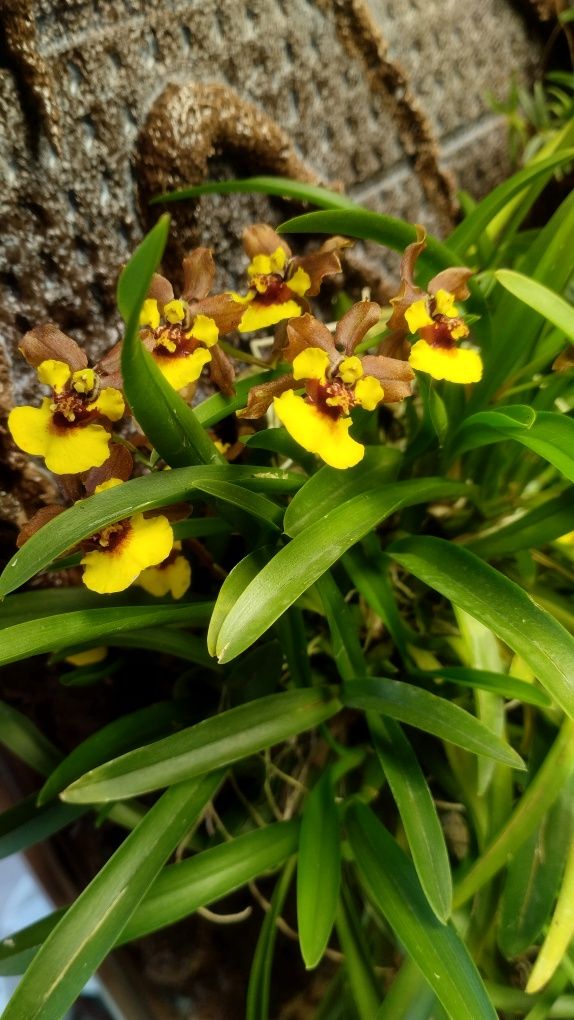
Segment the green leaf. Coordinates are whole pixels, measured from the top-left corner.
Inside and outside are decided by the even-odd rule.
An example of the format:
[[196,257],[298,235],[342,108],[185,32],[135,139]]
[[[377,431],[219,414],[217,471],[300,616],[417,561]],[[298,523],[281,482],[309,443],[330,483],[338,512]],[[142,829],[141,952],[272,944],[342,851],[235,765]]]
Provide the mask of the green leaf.
[[357,205],[352,200],[343,195],[325,188],[279,176],[257,176],[243,179],[207,182],[200,185],[186,187],[154,197],[149,204],[153,205],[160,203],[181,201],[207,194],[262,193],[309,203],[324,209],[348,208]]
[[167,701],[154,704],[130,713],[105,725],[82,742],[62,760],[49,776],[37,797],[38,805],[46,804],[86,771],[134,747],[142,746],[149,740],[170,729],[176,723],[186,721],[189,714],[189,704]]
[[347,814],[348,835],[361,879],[373,903],[390,925],[407,952],[418,966],[452,1020],[496,1020],[496,1015],[475,965],[462,942],[453,928],[440,922],[429,907],[412,864],[370,810],[360,804],[353,804]]
[[266,565],[247,587],[237,600],[220,629],[217,644],[217,652],[220,663],[229,661],[247,648],[328,569],[353,545],[386,517],[400,508],[429,500],[456,497],[468,491],[464,485],[435,479],[420,479],[396,483],[378,491],[365,493],[336,507],[302,531]]
[[365,457],[356,467],[343,471],[326,466],[321,467],[302,487],[294,496],[285,513],[284,522],[284,532],[292,538],[329,512],[349,500],[366,492],[376,490],[395,478],[400,462],[400,452],[391,447],[377,446],[365,448]]
[[156,802],[69,909],[42,946],[13,995],[3,1015],[5,1020],[60,1020],[82,990],[88,977],[95,971],[110,950],[166,860],[215,792],[222,776],[216,774],[169,790]]
[[116,634],[161,625],[193,625],[204,621],[207,609],[203,603],[170,605],[124,607],[120,615],[116,608],[72,612],[35,620],[5,628],[2,632],[2,645],[0,649],[0,666],[39,654],[76,646],[82,643],[88,643],[92,646]]
[[83,588],[67,587],[28,591],[5,598],[0,605],[0,630],[8,626],[75,610],[90,610],[94,608],[122,608],[126,605],[157,605],[157,599],[140,589],[131,588],[127,591],[116,595],[102,596]]
[[[123,944],[173,924],[190,915],[199,908],[220,900],[260,875],[279,866],[297,850],[298,822],[293,820],[272,825],[238,837],[231,842],[216,846],[163,869],[126,925],[119,938],[119,944]],[[28,961],[58,922],[63,912],[58,911],[0,942],[0,975],[21,973]]]
[[342,563],[353,584],[372,610],[383,622],[403,658],[407,658],[407,642],[416,640],[416,636],[405,623],[399,611],[394,591],[388,575],[392,562],[381,550],[379,541],[375,535],[367,535],[361,544],[351,549],[344,555]]
[[512,520],[509,524],[496,527],[484,534],[480,533],[470,538],[465,547],[485,559],[507,556],[523,549],[535,548],[539,549],[549,542],[554,541],[574,529],[574,488],[569,487],[556,498],[547,500],[539,506],[527,512],[516,520]]
[[221,586],[213,611],[209,625],[207,636],[207,646],[209,654],[214,656],[219,633],[226,619],[243,592],[259,571],[269,560],[273,552],[273,546],[263,546],[249,554],[233,567]]
[[[131,633],[106,635],[106,644],[111,647],[145,649],[173,656],[200,665],[209,670],[217,673],[221,670],[209,655],[203,637],[198,637],[181,630],[176,630],[168,627],[146,627]],[[51,656],[51,662],[59,662],[71,652],[69,648],[66,653],[61,653]],[[77,649],[74,647],[73,652],[86,650],[86,644]],[[63,676],[60,681],[65,682]],[[104,668],[103,675],[107,674]]]
[[229,481],[215,479],[201,481],[196,487],[199,491],[212,496],[246,512],[274,530],[279,531],[283,520],[283,509],[266,497],[243,488]]
[[[516,409],[510,407],[496,411],[479,412],[466,419],[455,439],[455,447],[459,453],[471,449],[512,438],[546,460],[560,471],[570,481],[574,481],[574,420],[561,413],[541,411],[537,413],[530,408],[521,409],[519,404]],[[515,411],[518,416],[519,409],[534,416],[531,424],[518,422],[511,417],[509,412]]]
[[327,687],[318,687],[311,690],[294,690],[258,699],[209,718],[178,733],[121,756],[87,773],[63,792],[62,799],[75,803],[94,803],[127,798],[191,778],[233,763],[316,726],[340,710],[340,703]]
[[376,712],[416,727],[476,754],[482,755],[517,769],[524,769],[525,765],[519,755],[508,744],[476,718],[455,704],[410,684],[385,678],[369,678],[349,681],[342,688],[342,701],[348,706]]
[[276,469],[222,465],[181,468],[139,477],[80,501],[46,524],[11,558],[0,579],[0,598],[18,587],[52,562],[59,555],[108,525],[138,512],[144,512],[189,499],[198,486],[218,481],[237,483],[250,479],[256,483],[260,477],[263,485],[286,479],[288,483],[291,476]]
[[323,774],[310,793],[304,807],[300,832],[297,871],[297,918],[301,952],[307,969],[312,969],[320,962],[328,943],[335,920],[339,895],[340,877],[340,823],[332,786],[332,776],[329,770]]
[[286,864],[282,874],[276,884],[271,901],[271,906],[265,916],[261,929],[252,964],[247,994],[246,1013],[246,1020],[269,1020],[269,1010],[271,971],[277,931],[277,920],[281,913],[289,888],[293,873],[295,860],[293,859]]
[[58,764],[61,758],[61,754],[57,749],[38,729],[26,716],[5,702],[0,701],[0,743],[20,759],[41,775],[49,774]]
[[388,549],[388,553],[406,569],[492,630],[529,664],[543,686],[568,715],[574,718],[574,639],[552,616],[537,606],[521,588],[465,549],[441,539],[428,537],[416,537],[397,542]]
[[380,991],[366,938],[349,893],[344,886],[336,921],[337,932],[345,960],[345,969],[348,979],[353,1007],[361,1020],[372,1020],[376,1013],[380,1002]]
[[[340,234],[356,238],[375,241],[380,244],[402,252],[405,247],[416,240],[416,232],[413,226],[400,219],[362,209],[349,209],[338,211],[315,212],[295,217],[281,224],[278,229],[279,234],[302,233],[314,233]],[[420,263],[429,274],[457,263],[457,254],[431,235],[427,235],[427,247],[420,257]]]
[[570,341],[574,343],[574,307],[551,289],[531,278],[517,272],[509,270],[498,270],[495,274],[497,280],[505,289],[561,330]]
[[246,406],[249,392],[252,387],[275,379],[285,374],[285,370],[280,368],[249,375],[235,382],[235,393],[231,398],[218,393],[208,398],[194,408],[194,413],[198,422],[206,428],[211,427],[235,412]]
[[574,149],[568,149],[549,156],[516,173],[493,190],[475,207],[457,228],[453,231],[448,240],[449,247],[464,255],[472,245],[476,244],[484,231],[495,216],[506,206],[510,199],[519,194],[527,185],[536,182],[541,178],[549,180],[554,170],[572,160],[574,156]]
[[87,809],[58,803],[41,808],[37,808],[35,795],[31,795],[0,814],[0,859],[25,850],[39,842],[45,840],[78,819]]
[[558,799],[529,838],[523,843],[509,865],[500,904],[498,944],[503,954],[510,959],[524,952],[536,942],[549,917],[557,895],[574,829],[573,783],[571,779],[564,788]]
[[415,753],[399,725],[389,718],[382,719],[372,714],[369,721],[372,742],[396,802],[420,883],[430,906],[439,919],[446,922],[452,908],[452,880],[444,836],[431,794]]
[[214,444],[194,415],[192,410],[165,378],[140,340],[139,315],[154,273],[160,263],[168,238],[170,218],[164,214],[141,243],[120,276],[117,293],[118,305],[126,323],[126,332],[122,347],[121,360],[124,389],[127,401],[144,433],[158,452],[171,467],[200,463],[220,463],[222,459]]
[[456,684],[493,692],[507,699],[518,699],[526,704],[531,704],[541,707],[547,707],[551,705],[551,700],[546,692],[526,681],[520,680],[510,675],[467,667],[446,667],[438,666],[432,669],[411,671],[416,677],[425,678],[439,677],[451,681]]

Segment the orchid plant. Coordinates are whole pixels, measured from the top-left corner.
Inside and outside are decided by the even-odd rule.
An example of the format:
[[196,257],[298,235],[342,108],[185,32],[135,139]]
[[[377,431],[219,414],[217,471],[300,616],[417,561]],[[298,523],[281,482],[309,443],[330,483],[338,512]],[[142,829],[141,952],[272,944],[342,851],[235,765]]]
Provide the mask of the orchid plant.
[[[215,253],[199,247],[184,259],[179,289],[158,272],[170,227],[164,213],[120,275],[117,301],[124,325],[121,341],[92,367],[78,343],[53,324],[38,325],[23,337],[19,348],[48,394],[9,413],[12,442],[52,471],[61,498],[32,514],[0,579],[1,665],[48,654],[45,669],[69,688],[122,685],[125,669],[161,679],[162,696],[147,678],[144,700],[68,750],[54,745],[54,735],[15,698],[0,704],[0,741],[42,777],[35,794],[0,817],[0,851],[8,853],[65,829],[80,813],[93,812],[115,831],[117,849],[74,902],[0,943],[0,973],[25,974],[3,1016],[59,1020],[108,953],[202,910],[203,924],[216,924],[229,895],[242,889],[246,910],[232,916],[241,939],[246,915],[261,912],[261,926],[237,1015],[257,1020],[279,1015],[286,990],[314,989],[314,1020],[484,1020],[574,1015],[571,891],[574,874],[574,617],[569,599],[573,585],[574,311],[564,296],[574,271],[572,195],[539,231],[523,228],[532,201],[573,152],[557,143],[555,151],[522,170],[471,209],[445,242],[416,226],[360,208],[339,194],[274,177],[236,184],[323,206],[279,227],[259,223],[245,229],[246,287],[217,293]],[[345,249],[364,238],[397,251],[397,285],[384,304],[346,291]],[[276,941],[290,936],[299,946],[301,966],[276,985],[271,970]],[[199,187],[162,197],[163,202],[194,198]],[[298,254],[304,234],[328,236]]]

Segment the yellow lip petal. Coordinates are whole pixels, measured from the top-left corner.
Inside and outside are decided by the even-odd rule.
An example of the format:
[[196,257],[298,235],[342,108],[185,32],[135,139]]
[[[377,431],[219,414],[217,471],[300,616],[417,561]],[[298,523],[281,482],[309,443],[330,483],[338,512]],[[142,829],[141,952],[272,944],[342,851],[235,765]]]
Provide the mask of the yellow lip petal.
[[57,474],[66,474],[79,473],[102,465],[109,455],[109,433],[101,426],[94,424],[59,429],[54,424],[50,407],[52,402],[46,397],[39,408],[27,407],[17,407],[12,410],[8,419],[8,426],[16,444],[27,453],[44,457],[47,468]]
[[293,368],[293,375],[296,380],[309,379],[324,380],[329,363],[329,358],[326,352],[319,348],[314,347],[310,347],[305,350],[301,351],[294,359],[292,364]]
[[321,457],[326,464],[335,468],[344,469],[354,466],[361,461],[364,455],[364,447],[349,436],[348,432],[352,423],[350,418],[343,417],[335,420],[324,414],[320,410],[289,390],[274,399],[275,412],[290,434],[304,449]]
[[434,324],[428,312],[425,298],[414,302],[406,309],[404,315],[411,333],[415,333],[423,327]]
[[161,515],[146,520],[142,514],[136,514],[129,520],[127,533],[117,547],[111,550],[89,552],[81,559],[81,564],[84,568],[83,582],[89,589],[101,594],[108,594],[124,590],[137,579],[141,572],[147,568],[156,565],[169,556],[173,543],[173,532],[167,518]]
[[149,567],[141,573],[137,583],[147,592],[157,597],[163,597],[169,593],[175,599],[181,598],[188,589],[191,583],[191,568],[187,559],[183,556],[178,556],[166,566]]
[[37,374],[40,382],[51,387],[57,392],[61,392],[70,377],[71,373],[69,366],[65,362],[55,359],[47,359],[40,363],[37,368]]
[[[156,363],[167,380],[176,390],[180,390],[198,379],[204,366],[211,361],[211,354],[206,348],[202,347],[188,355],[176,356],[170,358],[154,357]],[[155,350],[151,356],[155,356]]]
[[248,306],[243,314],[238,327],[240,332],[250,332],[273,325],[286,319],[297,317],[302,314],[302,309],[294,299],[282,303],[272,304],[260,304],[255,298]]
[[478,382],[482,376],[482,361],[477,351],[455,347],[449,349],[430,346],[425,340],[420,340],[411,347],[409,362],[414,369],[430,374],[435,379],[464,384]]

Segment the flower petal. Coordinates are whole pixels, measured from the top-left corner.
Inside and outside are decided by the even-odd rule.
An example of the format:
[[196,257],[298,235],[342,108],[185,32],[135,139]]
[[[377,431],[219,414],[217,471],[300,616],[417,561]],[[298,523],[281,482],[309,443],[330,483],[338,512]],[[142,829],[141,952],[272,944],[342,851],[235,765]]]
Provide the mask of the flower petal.
[[45,360],[54,359],[65,362],[72,371],[86,366],[88,362],[86,354],[73,339],[66,335],[55,325],[49,323],[44,325],[36,327],[25,334],[20,344],[19,349],[29,364],[36,368]]
[[160,314],[157,300],[153,298],[146,298],[141,309],[139,319],[139,325],[143,327],[148,326],[152,329],[158,329],[160,322]]
[[247,406],[243,409],[237,412],[237,417],[251,420],[262,417],[267,411],[274,399],[288,389],[292,389],[295,384],[294,377],[290,374],[285,375],[267,382],[252,387],[249,392]]
[[299,304],[294,300],[290,300],[275,304],[261,304],[255,298],[246,308],[240,320],[238,328],[240,332],[252,332],[275,324],[285,319],[296,317],[302,315],[302,310]]
[[269,254],[256,254],[252,259],[248,267],[247,272],[249,277],[260,275],[281,274],[285,267],[287,260],[287,256],[285,251],[281,246],[277,246],[275,250]]
[[360,358],[356,356],[351,356],[343,360],[339,365],[337,371],[339,376],[345,384],[351,385],[358,381],[364,375],[363,366]]
[[288,288],[294,293],[301,297],[308,293],[311,286],[311,279],[307,272],[301,266],[296,269],[294,274],[286,281]]
[[364,337],[368,330],[379,322],[381,314],[380,306],[376,302],[366,301],[361,301],[354,304],[342,317],[336,327],[334,339],[339,350],[343,350],[348,356],[352,355],[356,347]]
[[81,564],[84,568],[83,582],[89,589],[101,594],[107,594],[124,590],[148,567],[156,565],[169,556],[173,543],[173,532],[167,518],[162,515],[147,519],[141,514],[136,514],[129,520],[127,533],[115,547],[110,550],[89,552],[81,559]]
[[191,583],[191,567],[187,559],[183,556],[177,556],[165,566],[149,567],[141,573],[137,583],[148,593],[157,597],[163,597],[169,593],[175,599],[180,599],[188,589]]
[[211,361],[211,353],[206,348],[200,347],[188,355],[168,357],[161,357],[161,348],[157,348],[152,352],[152,356],[166,379],[176,390],[180,390],[198,379],[204,366]]
[[411,347],[409,361],[414,369],[428,373],[435,379],[464,384],[478,382],[482,376],[482,362],[479,354],[475,351],[456,347],[448,348],[433,347],[424,340],[420,340]]
[[458,311],[455,305],[455,296],[453,293],[441,288],[439,288],[434,296],[435,298],[436,312],[440,315],[450,318],[454,318],[458,317]]
[[198,247],[192,251],[184,258],[182,263],[184,284],[183,285],[182,298],[187,301],[193,301],[201,300],[207,296],[212,287],[216,271],[215,264],[211,250],[205,247]]
[[280,352],[282,359],[293,362],[300,353],[310,347],[322,349],[329,357],[330,361],[334,364],[338,361],[338,355],[334,343],[333,336],[325,324],[308,313],[306,313],[293,321],[289,322],[286,328],[288,342]]
[[293,361],[293,376],[295,380],[312,379],[323,380],[330,362],[329,357],[326,352],[317,347],[310,347],[297,355]]
[[322,413],[319,409],[291,391],[288,391],[274,399],[274,407],[279,419],[293,438],[307,451],[318,454],[329,466],[341,469],[352,467],[361,461],[364,455],[364,447],[349,436],[348,431],[352,423],[350,418],[341,417],[335,420],[328,415]]
[[43,384],[49,386],[58,393],[62,391],[71,374],[69,366],[63,361],[52,359],[47,359],[39,364],[37,368],[37,373],[39,381]]
[[100,392],[95,402],[88,405],[88,410],[96,410],[102,415],[106,417],[113,422],[119,421],[123,416],[125,409],[125,404],[122,393],[118,390],[111,387],[107,387]]
[[456,300],[463,301],[467,299],[470,295],[470,291],[467,285],[469,278],[473,275],[474,271],[465,267],[450,267],[440,272],[429,281],[428,288],[428,292],[435,297],[440,289],[451,292]]
[[357,382],[354,392],[357,401],[361,407],[368,411],[374,411],[385,395],[383,388],[378,380],[371,376],[366,376]]
[[202,314],[196,316],[190,329],[188,335],[199,341],[209,348],[213,346],[218,342],[219,332],[217,325],[213,319]]
[[90,424],[73,428],[49,430],[48,441],[44,456],[47,468],[57,474],[79,474],[92,468],[101,466],[109,457],[109,448],[110,436],[108,431],[100,425],[94,424]]
[[433,320],[428,311],[426,299],[415,300],[405,311],[404,316],[411,334],[414,334],[426,326],[433,325]]
[[283,249],[287,258],[291,256],[291,251],[286,241],[276,233],[276,232],[270,225],[263,223],[258,223],[246,228],[243,233],[243,245],[247,256],[251,259],[260,254],[272,255],[279,247]]

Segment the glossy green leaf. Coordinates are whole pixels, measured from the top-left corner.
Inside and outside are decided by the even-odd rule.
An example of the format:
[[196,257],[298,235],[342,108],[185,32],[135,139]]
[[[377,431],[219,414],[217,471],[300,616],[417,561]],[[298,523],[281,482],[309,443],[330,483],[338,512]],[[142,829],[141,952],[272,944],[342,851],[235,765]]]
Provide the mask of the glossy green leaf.
[[371,811],[362,805],[354,804],[347,813],[347,826],[349,838],[360,876],[373,903],[387,921],[406,950],[418,966],[452,1020],[496,1020],[496,1014],[475,965],[462,941],[451,927],[440,922],[429,907],[412,864]]
[[540,948],[526,986],[527,992],[531,994],[538,992],[548,983],[564,959],[574,935],[574,912],[572,908],[574,897],[574,842],[571,838],[557,901],[545,938]]
[[243,592],[259,571],[269,560],[273,553],[273,546],[264,546],[249,554],[233,567],[220,588],[210,621],[207,636],[207,647],[210,655],[214,656],[219,633],[226,619]]
[[551,700],[546,692],[533,684],[516,678],[510,675],[462,666],[458,667],[439,667],[429,670],[414,670],[414,675],[423,678],[439,677],[451,681],[456,684],[493,692],[507,699],[518,699],[526,704],[531,704],[541,707],[547,707],[551,705]]
[[290,435],[285,428],[271,427],[255,433],[242,439],[246,447],[250,449],[264,450],[292,460],[300,465],[310,473],[314,471],[316,461],[314,455],[306,452]]
[[341,704],[328,688],[320,687],[309,690],[293,690],[258,699],[209,718],[178,733],[129,753],[87,773],[64,791],[61,798],[72,803],[94,803],[130,797],[204,774],[215,768],[226,766],[316,726],[338,712]]
[[495,274],[496,278],[503,287],[525,304],[537,312],[561,330],[570,341],[574,343],[574,307],[555,292],[534,279],[512,270],[500,269]]
[[348,706],[376,712],[401,722],[414,726],[476,754],[482,755],[517,769],[525,769],[522,759],[508,744],[476,718],[455,704],[410,684],[381,677],[351,680],[343,686],[341,698]]
[[[341,234],[351,237],[374,241],[398,251],[403,251],[408,245],[416,240],[416,232],[413,226],[400,219],[362,209],[349,209],[344,210],[308,213],[291,219],[281,224],[277,231],[281,234],[301,233],[326,234]],[[420,257],[420,264],[431,273],[457,263],[457,254],[431,235],[427,235],[427,247]]]
[[112,947],[168,857],[216,791],[221,776],[216,774],[169,790],[156,802],[65,914],[36,955],[5,1010],[3,1020],[60,1020],[82,990],[88,977],[94,972]]
[[455,440],[455,444],[459,453],[471,449],[508,439],[515,440],[552,464],[570,481],[574,481],[574,420],[561,413],[541,411],[535,414],[535,419],[531,425],[522,426],[509,420],[509,415],[493,411],[477,413],[466,419]]
[[50,616],[74,611],[116,607],[118,610],[125,606],[148,605],[157,606],[157,599],[145,593],[143,589],[133,588],[115,595],[102,596],[90,591],[84,587],[64,587],[29,591],[9,596],[0,603],[0,630],[6,627]]
[[456,544],[432,537],[414,537],[397,542],[388,548],[388,553],[406,569],[492,630],[529,664],[543,686],[568,715],[574,718],[574,639],[551,615],[538,607],[521,588],[474,555]]
[[390,718],[380,718],[371,713],[369,724],[372,742],[396,802],[420,883],[431,908],[440,920],[446,921],[450,914],[452,903],[452,881],[447,850],[442,829],[431,794],[420,765],[411,745],[399,725]]
[[120,276],[117,295],[119,308],[126,322],[126,331],[122,347],[121,360],[124,392],[134,415],[143,431],[154,447],[170,466],[183,467],[192,464],[221,463],[222,457],[189,406],[165,378],[140,340],[139,315],[154,273],[160,263],[167,240],[170,220],[167,215],[162,217],[141,243]]
[[309,203],[324,209],[350,208],[356,205],[352,200],[341,194],[325,188],[279,176],[257,176],[243,179],[206,182],[200,185],[186,187],[154,197],[149,204],[168,203],[186,200],[208,194],[253,193],[261,193]]
[[274,530],[279,531],[283,518],[283,510],[265,496],[251,491],[226,480],[212,479],[214,480],[204,480],[196,485],[199,492],[204,493],[244,511]]
[[519,801],[507,822],[493,839],[457,885],[453,898],[454,906],[458,907],[469,899],[499,871],[503,868],[535,830],[574,773],[574,722],[566,718],[555,741],[539,769]]
[[471,538],[464,546],[485,559],[507,556],[523,549],[535,548],[539,549],[544,545],[558,538],[574,529],[574,488],[570,487],[557,497],[550,499],[507,524],[494,528],[486,534],[479,534]]
[[41,775],[49,774],[58,764],[62,755],[46,736],[22,713],[5,702],[0,701],[0,744],[9,750],[20,759]]
[[[111,647],[144,649],[170,655],[188,662],[198,664],[211,671],[219,673],[219,668],[210,656],[207,650],[204,637],[199,637],[191,634],[184,630],[177,630],[168,626],[154,628],[146,626],[145,628],[133,632],[107,635],[105,640],[107,645]],[[66,653],[60,653],[51,657],[52,662],[61,661],[70,652],[69,648]],[[85,650],[85,645],[78,649],[74,648],[74,652]],[[209,618],[209,611],[205,616]]]
[[0,814],[0,859],[24,851],[58,832],[78,819],[87,810],[59,803],[37,808],[35,795],[31,795]]
[[449,247],[463,254],[476,243],[492,219],[506,206],[509,201],[525,189],[527,185],[537,182],[542,178],[549,180],[554,170],[571,161],[574,156],[574,148],[552,154],[543,160],[535,162],[511,176],[488,194],[465,218],[462,222],[450,235],[448,241]]
[[269,1020],[271,973],[277,930],[276,922],[281,913],[291,882],[295,862],[293,858],[285,867],[275,886],[270,907],[266,914],[262,924],[252,964],[247,994],[246,1010],[245,1014],[246,1020]]
[[373,612],[382,620],[403,658],[407,656],[407,643],[417,638],[404,621],[399,611],[394,591],[389,578],[389,569],[392,562],[381,550],[379,541],[375,535],[367,535],[361,544],[357,544],[343,556],[342,563],[352,582]]
[[2,644],[0,650],[0,667],[31,656],[88,643],[92,646],[114,635],[143,628],[164,625],[197,625],[205,620],[205,605],[200,603],[124,607],[120,615],[116,608],[71,612],[35,620],[5,628],[2,632]]
[[288,506],[284,519],[284,529],[286,534],[293,538],[305,528],[317,521],[327,513],[349,500],[366,492],[373,491],[393,480],[398,470],[400,462],[400,453],[392,447],[366,447],[364,459],[355,467],[344,471],[325,466],[319,469],[303,486],[295,495]]
[[341,862],[340,857],[340,823],[332,785],[332,775],[328,769],[321,777],[312,790],[305,803],[300,831],[297,870],[297,925],[303,959],[308,969],[314,968],[321,960],[330,938],[336,915],[339,894]]
[[524,952],[536,942],[549,917],[556,898],[574,830],[573,782],[571,778],[538,827],[519,849],[509,865],[500,904],[498,935],[498,944],[503,954],[510,959]]
[[[198,909],[225,897],[240,887],[281,864],[297,850],[298,821],[274,824],[238,837],[231,842],[216,846],[163,869],[126,925],[119,938],[119,944],[123,944],[180,921]],[[58,911],[0,942],[0,975],[21,973],[28,961],[58,922],[63,912]]]
[[368,492],[338,506],[302,531],[268,563],[246,588],[229,613],[219,632],[216,648],[220,663],[231,660],[247,648],[328,569],[353,545],[390,514],[405,506],[436,499],[455,498],[467,491],[465,485],[434,479],[421,479],[396,483],[374,492]]
[[154,704],[130,713],[103,726],[83,741],[62,760],[49,776],[37,797],[38,805],[46,804],[60,793],[63,789],[90,769],[134,747],[142,746],[148,741],[171,729],[174,724],[188,721],[189,715],[189,704],[167,701]]
[[376,1014],[381,996],[365,933],[362,928],[350,895],[344,886],[336,921],[337,932],[344,957],[345,970],[350,989],[353,1011],[361,1020],[371,1020]]
[[0,579],[0,598],[12,591],[51,563],[56,557],[109,524],[138,512],[144,512],[187,500],[197,491],[196,485],[218,481],[240,483],[246,479],[262,476],[264,486],[266,480],[282,479],[290,476],[276,469],[223,465],[219,466],[202,466],[172,470],[139,477],[80,501],[46,524],[11,558]]

